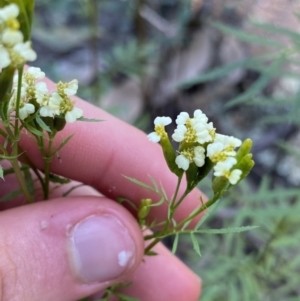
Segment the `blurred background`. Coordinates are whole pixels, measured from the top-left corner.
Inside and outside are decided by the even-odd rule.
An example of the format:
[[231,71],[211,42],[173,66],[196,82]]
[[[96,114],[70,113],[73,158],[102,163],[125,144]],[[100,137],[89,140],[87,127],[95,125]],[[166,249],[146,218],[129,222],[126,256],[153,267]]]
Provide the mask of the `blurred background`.
[[[71,0],[36,0],[36,16],[33,28],[33,43],[39,57],[33,65],[41,67],[53,80],[70,80],[76,77],[80,83],[79,96],[147,132],[152,131],[154,117],[168,115],[174,120],[181,110],[191,113],[200,107],[212,121],[220,133],[236,136],[241,139],[250,138],[254,141],[253,155],[256,165],[247,179],[234,189],[212,209],[201,228],[239,227],[245,225],[258,225],[257,229],[239,234],[213,235],[204,234],[198,237],[200,246],[201,258],[196,254],[189,237],[181,237],[177,255],[204,279],[201,301],[230,300],[257,301],[300,300],[300,134],[300,59],[300,1],[293,0]],[[201,183],[200,189],[209,194],[208,183]],[[172,245],[172,241],[166,241],[166,245]]]

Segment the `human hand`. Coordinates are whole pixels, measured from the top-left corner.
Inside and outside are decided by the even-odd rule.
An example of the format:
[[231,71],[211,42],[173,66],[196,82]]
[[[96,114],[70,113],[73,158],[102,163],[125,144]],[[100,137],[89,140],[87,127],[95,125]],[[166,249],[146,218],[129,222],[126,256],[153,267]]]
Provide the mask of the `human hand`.
[[[101,123],[87,123],[77,122],[66,127],[56,138],[57,143],[71,134],[75,134],[71,140],[60,152],[61,160],[54,160],[51,165],[51,172],[89,185],[75,190],[66,198],[61,197],[62,190],[54,190],[50,201],[23,206],[17,206],[23,201],[19,198],[8,204],[1,204],[0,209],[8,209],[0,212],[0,301],[30,301],[61,301],[76,300],[93,294],[121,281],[133,281],[132,285],[123,292],[144,301],[197,301],[200,293],[200,280],[163,246],[159,244],[155,250],[160,255],[143,259],[144,242],[139,226],[132,215],[125,209],[114,201],[119,196],[125,197],[137,203],[145,196],[145,190],[129,182],[122,175],[129,176],[148,183],[148,175],[162,183],[168,195],[173,194],[177,179],[167,168],[159,146],[148,142],[145,134],[87,103],[78,99],[75,105],[83,110],[86,117],[106,120]],[[43,161],[32,139],[25,132],[19,144],[36,167],[43,169]],[[182,220],[198,205],[200,192],[196,190],[189,194],[175,216],[177,220]],[[8,176],[1,184],[0,198],[17,185],[12,176]],[[158,207],[150,213],[149,219],[164,220],[166,213],[166,207]],[[156,201],[156,195],[146,195]]]

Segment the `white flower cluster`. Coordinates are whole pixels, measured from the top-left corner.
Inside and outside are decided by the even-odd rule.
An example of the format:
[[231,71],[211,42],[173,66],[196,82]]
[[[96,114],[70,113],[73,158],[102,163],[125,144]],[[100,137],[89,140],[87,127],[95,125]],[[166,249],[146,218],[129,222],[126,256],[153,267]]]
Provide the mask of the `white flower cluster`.
[[19,8],[16,4],[12,3],[0,9],[0,69],[7,68],[5,67],[11,66],[14,68],[24,65],[28,61],[33,61],[36,59],[37,55],[31,47],[31,43],[28,41],[24,42],[23,32],[19,31],[20,25],[17,17],[19,14]]
[[[195,110],[193,118],[190,118],[189,114],[185,112],[181,112],[177,117],[176,121],[177,127],[172,136],[173,140],[180,143],[178,154],[176,157],[175,162],[180,169],[187,171],[191,163],[195,163],[197,167],[202,167],[205,163],[206,156],[210,159],[214,165],[214,176],[219,177],[223,176],[227,178],[232,185],[235,185],[241,177],[242,171],[234,168],[237,162],[235,149],[241,145],[242,141],[234,137],[218,134],[213,126],[212,122],[208,122],[207,116],[200,110]],[[148,134],[148,139],[153,142],[158,142],[165,137],[168,137],[164,127],[172,122],[171,117],[158,117],[154,120],[155,132]]]
[[[55,92],[49,93],[48,88],[45,82],[41,81],[45,77],[45,73],[39,68],[31,67],[26,72],[25,70],[22,79],[22,83],[19,107],[19,118],[22,120],[26,119],[28,116],[36,112],[42,117],[47,117],[64,116],[66,122],[70,123],[74,122],[83,115],[83,111],[80,109],[74,106],[75,102],[71,100],[69,96],[77,94],[78,85],[78,81],[75,79],[66,84],[61,82],[57,83]],[[15,75],[13,82],[13,94],[10,100],[9,107],[9,112],[12,112],[16,110],[18,75]]]

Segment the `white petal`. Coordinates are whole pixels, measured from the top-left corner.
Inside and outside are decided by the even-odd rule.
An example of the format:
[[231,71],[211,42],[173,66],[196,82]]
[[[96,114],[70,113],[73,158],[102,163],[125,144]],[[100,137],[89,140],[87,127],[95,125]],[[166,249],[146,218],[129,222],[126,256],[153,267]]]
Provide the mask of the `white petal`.
[[229,177],[229,182],[233,185],[235,185],[239,180],[241,176],[242,172],[241,170],[237,169],[236,169],[232,171]]
[[5,44],[12,46],[18,43],[22,43],[23,41],[23,34],[19,31],[18,30],[6,29],[3,34],[2,37],[2,42]]
[[15,4],[13,3],[6,6],[1,9],[0,10],[0,18],[6,21],[12,18],[16,18],[19,14],[19,7]]
[[65,116],[65,119],[67,123],[72,123],[76,121],[76,120],[82,116],[83,112],[81,109],[75,107],[71,110],[73,111],[68,111]]
[[173,136],[172,134],[172,139],[177,142],[182,142],[184,139],[185,134],[187,130],[186,126],[185,126],[181,124],[179,125],[178,125],[174,132]]
[[15,52],[16,51],[25,61],[33,61],[35,60],[37,56],[35,52],[31,47],[31,45],[29,41],[28,41],[24,43],[20,43],[16,44],[13,48]]
[[156,143],[160,141],[160,136],[155,132],[153,132],[147,135],[147,136],[149,140],[149,141],[154,142]]
[[189,161],[185,156],[181,155],[180,155],[176,157],[175,162],[179,168],[180,168],[186,171],[187,170],[188,170],[190,162]]
[[207,147],[207,155],[210,159],[211,158],[215,155],[223,151],[224,149],[224,145],[220,142],[216,142],[209,144]]
[[28,68],[26,72],[34,76],[35,79],[40,80],[38,79],[43,79],[45,77],[45,73],[40,70],[42,69],[35,67],[31,67],[29,68]]
[[54,111],[48,106],[44,106],[42,107],[41,107],[39,112],[40,116],[45,117],[54,117],[56,115]]
[[64,89],[64,93],[69,96],[74,95],[77,93],[78,87],[78,80],[76,79],[74,79],[68,83],[67,88]]
[[23,120],[29,116],[27,115],[29,115],[35,112],[35,108],[33,104],[27,103],[21,108],[20,108],[19,112],[19,116],[21,120]]
[[164,117],[156,117],[154,121],[154,123],[157,127],[157,125],[164,126],[169,125],[172,121],[173,120],[169,117],[168,117],[162,116]]
[[8,51],[4,48],[5,47],[0,46],[0,69],[5,68],[10,65],[11,62]]
[[175,120],[176,124],[180,125],[178,124],[180,124],[184,125],[189,117],[189,114],[186,112],[181,112],[177,117],[176,122]]
[[194,116],[195,120],[197,120],[199,122],[203,123],[207,123],[208,119],[206,115],[200,110],[199,109],[194,111]]
[[199,146],[198,146],[194,148],[194,159],[193,159],[195,163],[198,167],[202,167],[204,165],[205,161],[205,149],[203,147]]

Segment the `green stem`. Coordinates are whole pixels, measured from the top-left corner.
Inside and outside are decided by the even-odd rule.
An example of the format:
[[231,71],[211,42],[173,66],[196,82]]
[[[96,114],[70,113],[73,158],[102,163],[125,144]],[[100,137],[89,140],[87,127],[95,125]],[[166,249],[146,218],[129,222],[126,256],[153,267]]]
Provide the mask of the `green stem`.
[[[145,240],[149,240],[154,238],[154,239],[145,249],[145,253],[149,252],[151,249],[165,237],[170,235],[171,234],[176,234],[182,226],[186,223],[190,221],[200,214],[205,210],[211,206],[219,199],[220,195],[221,194],[217,194],[217,195],[204,204],[196,211],[194,213],[184,220],[178,223],[175,227],[165,231],[165,228],[163,231],[157,232],[152,235],[145,236]],[[182,199],[184,199],[184,195],[183,194]]]
[[23,71],[23,67],[22,67],[18,69],[18,84],[17,93],[16,106],[15,110],[16,114],[15,118],[14,135],[16,137],[18,137],[19,133],[19,129],[18,125],[19,121],[19,113],[21,97],[22,79]]
[[48,155],[44,156],[44,171],[45,175],[44,184],[44,200],[46,200],[49,198],[50,174],[50,165],[53,156],[52,151],[54,137],[51,133],[49,136],[49,140],[47,154]]
[[13,168],[18,181],[27,202],[28,203],[33,203],[33,199],[28,190],[24,177],[19,165],[18,158],[19,153],[18,152],[18,145],[16,141],[12,143],[12,156],[15,157],[11,162]]

